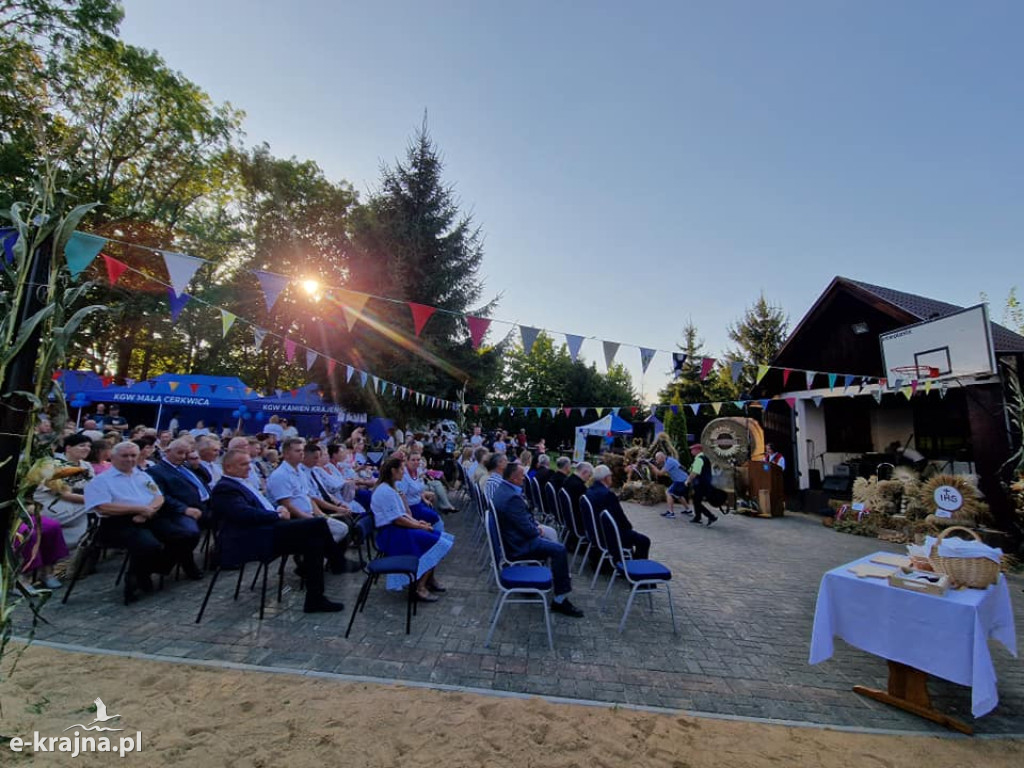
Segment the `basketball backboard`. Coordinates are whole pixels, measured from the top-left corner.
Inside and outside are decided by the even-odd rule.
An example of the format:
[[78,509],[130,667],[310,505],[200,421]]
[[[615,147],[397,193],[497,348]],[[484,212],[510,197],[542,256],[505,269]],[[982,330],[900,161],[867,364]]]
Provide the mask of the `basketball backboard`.
[[986,305],[981,304],[943,317],[903,327],[879,336],[888,389],[895,389],[897,380],[904,386],[915,380],[922,382],[929,380],[938,381],[962,377],[993,374],[997,371],[990,324]]

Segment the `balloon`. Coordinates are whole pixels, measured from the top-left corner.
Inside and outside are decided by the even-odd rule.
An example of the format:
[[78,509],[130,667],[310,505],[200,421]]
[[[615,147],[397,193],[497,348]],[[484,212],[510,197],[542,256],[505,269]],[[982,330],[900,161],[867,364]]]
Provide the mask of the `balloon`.
[[262,423],[265,419],[265,413],[262,411],[255,413],[255,418],[257,422],[261,422]]
[[241,410],[237,409],[232,412],[232,417],[236,419],[240,418],[240,411]]

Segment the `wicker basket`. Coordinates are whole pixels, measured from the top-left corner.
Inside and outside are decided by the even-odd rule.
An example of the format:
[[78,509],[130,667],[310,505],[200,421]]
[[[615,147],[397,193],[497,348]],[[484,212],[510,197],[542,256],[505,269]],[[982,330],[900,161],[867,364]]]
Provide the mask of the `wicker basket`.
[[942,557],[938,555],[939,546],[944,538],[949,534],[956,531],[968,534],[977,541],[982,541],[974,531],[961,526],[951,526],[940,533],[929,555],[929,560],[935,572],[948,575],[956,585],[979,589],[984,589],[997,582],[1001,565],[987,558],[962,558]]

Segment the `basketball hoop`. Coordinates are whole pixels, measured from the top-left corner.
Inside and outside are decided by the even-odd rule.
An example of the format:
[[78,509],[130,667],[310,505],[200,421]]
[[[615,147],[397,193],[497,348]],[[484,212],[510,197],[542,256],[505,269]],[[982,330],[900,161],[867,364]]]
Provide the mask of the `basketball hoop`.
[[893,375],[893,380],[899,378],[909,380],[922,380],[932,378],[937,378],[939,375],[939,369],[931,366],[917,365],[897,366],[891,369]]

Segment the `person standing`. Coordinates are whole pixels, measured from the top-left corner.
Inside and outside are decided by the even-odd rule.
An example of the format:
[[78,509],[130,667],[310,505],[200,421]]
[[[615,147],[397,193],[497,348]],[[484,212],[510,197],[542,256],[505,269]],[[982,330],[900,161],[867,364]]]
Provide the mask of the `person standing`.
[[778,466],[784,472],[786,464],[784,456],[780,452],[776,451],[772,443],[766,443],[765,449],[764,460],[765,463],[774,464]]
[[691,467],[691,472],[685,484],[693,488],[693,499],[694,517],[690,522],[700,524],[703,513],[708,519],[707,526],[709,527],[717,521],[717,516],[713,514],[704,502],[711,487],[711,462],[703,453],[703,448],[701,444],[693,444],[690,449],[693,460]]

